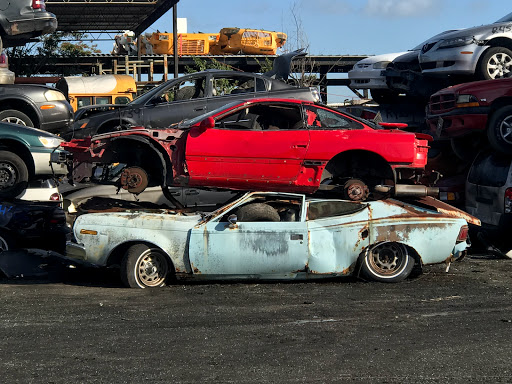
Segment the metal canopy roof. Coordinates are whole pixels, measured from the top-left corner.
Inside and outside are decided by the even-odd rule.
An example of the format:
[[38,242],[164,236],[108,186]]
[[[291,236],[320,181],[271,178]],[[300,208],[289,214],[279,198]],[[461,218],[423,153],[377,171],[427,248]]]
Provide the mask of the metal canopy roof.
[[[48,0],[45,2],[47,11],[54,13],[57,17],[59,31],[116,31],[129,30],[134,31],[136,36],[143,32],[178,2],[180,0]],[[172,20],[170,20],[168,25],[172,26]]]

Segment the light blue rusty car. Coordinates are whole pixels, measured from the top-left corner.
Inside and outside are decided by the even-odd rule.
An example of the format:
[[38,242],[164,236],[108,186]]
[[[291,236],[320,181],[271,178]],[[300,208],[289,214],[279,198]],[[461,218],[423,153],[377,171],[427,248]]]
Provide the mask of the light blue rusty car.
[[75,242],[68,243],[67,256],[100,266],[120,266],[121,277],[126,287],[162,287],[170,278],[181,279],[199,278],[214,279],[299,279],[322,278],[356,274],[381,282],[396,282],[405,279],[416,265],[450,262],[462,256],[468,246],[468,220],[475,219],[450,206],[431,198],[423,198],[422,202],[438,208],[407,204],[394,200],[366,202],[308,198],[300,194],[261,192],[250,192],[212,213],[199,215],[167,210],[143,210],[115,212],[85,213],[77,218],[74,225]]

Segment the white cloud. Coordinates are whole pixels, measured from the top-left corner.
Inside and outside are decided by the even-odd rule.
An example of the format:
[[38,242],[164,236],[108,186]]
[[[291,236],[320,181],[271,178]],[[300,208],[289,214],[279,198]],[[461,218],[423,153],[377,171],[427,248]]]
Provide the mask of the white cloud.
[[396,17],[408,17],[422,15],[435,10],[440,4],[440,0],[368,0],[364,8],[364,12],[373,16]]

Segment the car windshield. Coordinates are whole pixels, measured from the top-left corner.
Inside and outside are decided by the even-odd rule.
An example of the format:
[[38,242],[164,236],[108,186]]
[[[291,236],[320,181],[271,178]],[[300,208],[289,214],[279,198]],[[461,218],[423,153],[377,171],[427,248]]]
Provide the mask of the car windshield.
[[496,21],[495,23],[499,23],[512,21],[512,13],[510,13],[508,14],[502,18]]
[[446,31],[445,31],[433,36],[427,40],[421,43],[415,47],[411,49],[408,50],[411,51],[417,51],[421,50],[424,45],[429,41],[436,39],[441,36],[445,35],[445,34],[457,31],[458,30],[448,30]]

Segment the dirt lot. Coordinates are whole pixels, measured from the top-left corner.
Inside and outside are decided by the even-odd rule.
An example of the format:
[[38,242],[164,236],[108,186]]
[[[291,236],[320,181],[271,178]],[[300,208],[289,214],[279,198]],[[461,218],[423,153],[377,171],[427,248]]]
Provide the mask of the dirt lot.
[[196,284],[176,285],[156,290],[123,289],[113,272],[75,271],[35,280],[0,280],[0,370],[3,383],[136,383],[147,382],[281,383],[294,382],[315,383],[334,382],[387,383],[489,383],[512,383],[511,357],[512,353],[512,260],[473,257],[452,265],[448,274],[441,265],[430,267],[420,277],[392,285],[349,280],[323,282],[276,284]]

